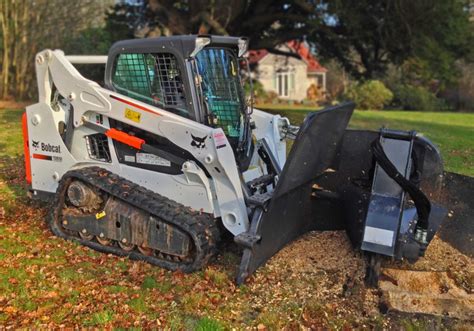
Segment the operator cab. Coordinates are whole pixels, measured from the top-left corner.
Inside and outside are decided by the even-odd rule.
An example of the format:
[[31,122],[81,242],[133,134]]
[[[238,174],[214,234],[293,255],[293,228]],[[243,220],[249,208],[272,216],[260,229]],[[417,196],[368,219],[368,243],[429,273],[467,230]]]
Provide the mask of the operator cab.
[[[234,37],[189,35],[129,40],[114,43],[109,52],[105,78],[105,86],[111,90],[209,126],[222,128],[236,153],[236,158],[243,169],[252,153],[251,133],[249,127],[249,118],[252,111],[251,102],[247,102],[241,78],[241,70],[248,70],[248,65],[242,67],[247,61],[242,57],[247,50],[247,39]],[[250,80],[250,75],[248,71],[247,75]]]

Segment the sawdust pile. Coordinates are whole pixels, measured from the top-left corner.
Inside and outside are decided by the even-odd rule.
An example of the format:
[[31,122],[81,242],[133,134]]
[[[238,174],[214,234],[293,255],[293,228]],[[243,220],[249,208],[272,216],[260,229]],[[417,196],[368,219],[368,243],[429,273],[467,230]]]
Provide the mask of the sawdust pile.
[[[286,247],[271,259],[269,263],[263,268],[259,269],[251,282],[251,289],[258,299],[252,303],[255,309],[264,310],[269,306],[284,306],[286,302],[299,302],[302,306],[300,313],[304,319],[316,319],[316,324],[321,323],[320,319],[335,321],[349,321],[354,325],[371,317],[375,318],[379,315],[378,304],[379,298],[376,290],[365,288],[364,283],[365,264],[359,253],[354,252],[348,239],[344,232],[310,232]],[[322,316],[305,316],[305,312],[310,311],[314,314],[315,306],[320,306],[324,312]],[[269,289],[269,283],[275,284]],[[327,311],[332,312],[329,317]]]
[[[378,289],[369,289],[364,284],[365,262],[361,254],[354,251],[344,231],[310,232],[286,247],[271,259],[264,268],[258,270],[250,283],[251,289],[256,298],[251,304],[256,311],[266,311],[267,307],[282,306],[289,302],[300,302],[302,307],[295,318],[312,319],[316,318],[317,326],[323,319],[337,321],[350,321],[351,325],[364,327],[364,322],[380,319],[381,313],[382,292]],[[464,255],[440,239],[436,237],[430,245],[424,257],[413,265],[403,262],[384,261],[383,268],[444,272],[450,275],[456,285],[462,288],[471,295],[473,290],[474,266],[472,258]],[[383,318],[382,327],[397,325],[393,323],[399,316],[389,314]],[[306,311],[315,311],[314,305],[320,305],[326,316],[305,316]],[[419,284],[429,288],[431,284]],[[333,312],[329,317],[327,311]],[[460,324],[465,325],[466,321]],[[430,281],[429,276],[426,281]]]

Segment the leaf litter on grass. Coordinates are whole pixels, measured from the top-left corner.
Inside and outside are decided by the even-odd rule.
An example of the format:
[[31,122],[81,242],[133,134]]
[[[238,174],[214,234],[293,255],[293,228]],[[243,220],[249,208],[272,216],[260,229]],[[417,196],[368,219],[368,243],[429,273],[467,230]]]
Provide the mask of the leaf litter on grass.
[[[60,327],[132,327],[155,328],[174,327],[180,329],[234,328],[281,329],[319,328],[328,329],[401,327],[407,324],[406,316],[393,313],[382,315],[378,309],[380,293],[363,285],[364,262],[359,253],[353,251],[344,232],[310,232],[286,247],[255,273],[244,286],[236,286],[233,279],[240,257],[231,251],[221,253],[213,263],[200,272],[189,274],[167,271],[144,263],[95,252],[76,243],[54,237],[45,225],[48,208],[28,200],[20,193],[13,206],[0,222],[0,325],[11,327],[53,328]],[[461,285],[468,286],[471,275],[464,270],[473,262],[437,238],[427,251],[426,256],[412,267],[416,269],[452,270]],[[408,315],[430,325],[449,327],[465,324],[455,320]],[[3,180],[7,186],[12,183],[20,185],[23,171],[15,169],[16,175]],[[397,268],[408,267],[398,263]]]

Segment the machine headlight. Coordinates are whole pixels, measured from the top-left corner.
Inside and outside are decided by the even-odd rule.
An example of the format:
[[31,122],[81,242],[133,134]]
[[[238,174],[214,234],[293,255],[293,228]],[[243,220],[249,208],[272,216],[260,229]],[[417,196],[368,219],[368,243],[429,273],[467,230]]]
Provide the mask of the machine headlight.
[[241,57],[247,52],[248,48],[248,39],[246,38],[240,38],[238,41],[238,49],[239,49],[238,53],[238,57]]
[[210,44],[211,42],[211,38],[198,36],[196,39],[195,44],[195,48],[191,54],[189,55],[192,57],[193,57],[206,46]]

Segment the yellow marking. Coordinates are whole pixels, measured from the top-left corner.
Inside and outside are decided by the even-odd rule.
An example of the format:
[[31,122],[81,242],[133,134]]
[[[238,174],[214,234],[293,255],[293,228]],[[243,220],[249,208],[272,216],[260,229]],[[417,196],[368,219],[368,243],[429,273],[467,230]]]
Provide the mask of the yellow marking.
[[125,111],[124,115],[125,117],[126,118],[137,123],[140,123],[141,117],[141,113],[128,108],[126,108]]
[[106,216],[106,212],[104,211],[102,211],[98,213],[97,212],[95,216],[97,220],[102,218]]
[[236,76],[237,73],[234,66],[234,62],[231,62],[231,72],[233,76]]

